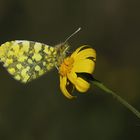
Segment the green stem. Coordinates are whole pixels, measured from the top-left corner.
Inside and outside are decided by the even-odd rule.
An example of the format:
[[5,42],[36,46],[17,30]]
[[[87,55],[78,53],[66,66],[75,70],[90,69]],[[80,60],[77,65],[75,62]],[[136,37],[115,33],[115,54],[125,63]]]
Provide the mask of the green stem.
[[127,108],[132,112],[140,119],[140,112],[131,105],[126,101],[114,92],[108,88],[102,83],[97,80],[94,79],[93,84],[97,86],[97,87],[101,89],[107,93],[112,95],[114,97]]

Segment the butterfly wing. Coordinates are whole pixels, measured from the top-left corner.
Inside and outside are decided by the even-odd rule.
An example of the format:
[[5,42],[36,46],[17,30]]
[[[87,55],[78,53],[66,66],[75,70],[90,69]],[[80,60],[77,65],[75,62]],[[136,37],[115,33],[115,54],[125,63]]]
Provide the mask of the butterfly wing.
[[56,50],[52,47],[45,44],[31,41],[21,40],[17,40],[15,41],[6,42],[0,46],[0,61],[3,62],[3,65],[7,70],[14,78],[15,79],[22,82],[22,83],[26,83],[41,76],[42,75],[53,68],[55,66],[56,60],[56,54],[57,54]]

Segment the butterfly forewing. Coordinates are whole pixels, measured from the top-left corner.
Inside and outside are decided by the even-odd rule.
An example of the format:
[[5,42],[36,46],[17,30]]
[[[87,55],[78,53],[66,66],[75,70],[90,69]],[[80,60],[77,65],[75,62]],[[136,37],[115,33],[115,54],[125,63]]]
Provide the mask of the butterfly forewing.
[[16,41],[7,42],[1,45],[0,48],[0,61],[4,63],[3,64],[4,66],[7,70],[15,79],[20,81],[24,83],[28,82],[39,77],[45,73],[50,70],[54,67],[56,62],[56,58],[57,52],[55,48],[42,43],[41,43],[30,41],[23,40],[23,41],[16,40]]

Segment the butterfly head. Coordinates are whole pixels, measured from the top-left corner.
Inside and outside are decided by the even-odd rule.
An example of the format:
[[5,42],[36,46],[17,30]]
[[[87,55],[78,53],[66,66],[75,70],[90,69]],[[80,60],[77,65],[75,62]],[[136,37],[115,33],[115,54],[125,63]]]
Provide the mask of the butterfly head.
[[57,54],[57,62],[58,60],[57,65],[59,66],[62,62],[64,59],[65,57],[66,59],[66,55],[67,56],[70,45],[67,43],[61,43],[55,46],[55,47]]
[[68,43],[68,40],[76,34],[81,30],[81,27],[78,28],[78,29],[69,36],[68,36],[64,42],[57,45],[55,47],[57,54],[57,63],[58,67],[63,61],[65,57],[66,59],[67,53],[68,55],[68,50],[70,46]]

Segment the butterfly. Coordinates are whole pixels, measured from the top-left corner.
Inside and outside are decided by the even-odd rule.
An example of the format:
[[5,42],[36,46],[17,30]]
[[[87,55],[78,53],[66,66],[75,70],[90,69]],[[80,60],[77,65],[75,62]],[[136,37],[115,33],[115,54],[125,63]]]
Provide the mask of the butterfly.
[[59,66],[62,62],[65,57],[66,57],[69,46],[67,42],[68,39],[70,38],[80,30],[80,28],[77,30],[67,38],[65,42],[59,44],[53,47],[54,46],[47,45],[43,43],[35,42],[36,41],[21,40],[9,41],[5,43],[0,46],[0,62],[4,63],[3,64],[3,65],[12,76],[15,79],[23,83],[26,83],[31,81],[41,76],[55,67],[58,68]]
[[0,46],[0,62],[2,62],[4,67],[6,68],[8,72],[12,75],[14,79],[21,81],[22,83],[26,83],[30,81],[39,77],[56,66],[58,66],[61,62],[66,56],[66,52],[68,48],[68,44],[61,44],[57,45],[54,47],[41,43],[32,41],[22,40],[16,40],[14,41],[10,41],[5,43]]

